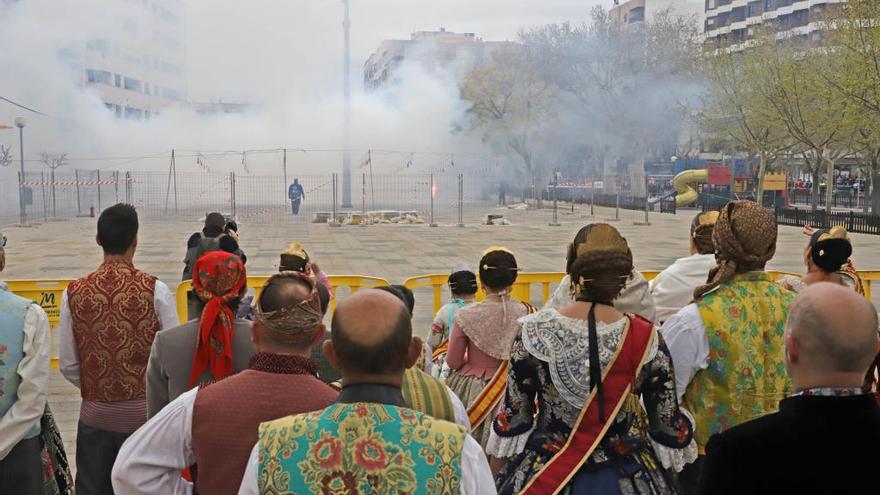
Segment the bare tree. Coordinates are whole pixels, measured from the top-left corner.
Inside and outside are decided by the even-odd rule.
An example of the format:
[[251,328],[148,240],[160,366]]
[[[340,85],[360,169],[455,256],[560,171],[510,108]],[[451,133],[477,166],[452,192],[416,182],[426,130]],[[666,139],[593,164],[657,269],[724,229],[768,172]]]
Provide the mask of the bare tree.
[[55,175],[55,170],[68,164],[67,157],[67,153],[63,153],[54,155],[44,152],[41,155],[41,160],[50,170],[50,184],[52,200],[52,211],[53,217],[57,216],[56,212]]
[[11,165],[13,159],[11,147],[0,144],[0,166],[5,167]]

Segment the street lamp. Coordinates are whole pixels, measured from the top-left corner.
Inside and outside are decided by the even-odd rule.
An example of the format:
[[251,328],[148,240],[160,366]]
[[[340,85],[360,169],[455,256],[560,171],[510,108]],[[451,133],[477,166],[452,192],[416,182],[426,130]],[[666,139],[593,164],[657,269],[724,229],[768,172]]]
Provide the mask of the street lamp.
[[25,203],[24,192],[24,184],[25,178],[24,161],[23,138],[23,129],[27,123],[24,117],[16,117],[14,121],[15,126],[19,128],[20,134],[20,185],[19,189],[20,203],[20,223],[23,227],[26,223]]

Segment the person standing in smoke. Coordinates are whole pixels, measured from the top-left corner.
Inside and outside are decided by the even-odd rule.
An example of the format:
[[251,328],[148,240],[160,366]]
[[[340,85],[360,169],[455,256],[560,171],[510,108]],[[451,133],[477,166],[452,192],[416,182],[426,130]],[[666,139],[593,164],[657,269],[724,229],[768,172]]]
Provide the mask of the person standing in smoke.
[[288,192],[288,196],[291,202],[292,210],[292,214],[295,216],[298,216],[301,203],[305,195],[304,190],[302,186],[299,182],[297,178],[295,178],[293,183],[289,187]]

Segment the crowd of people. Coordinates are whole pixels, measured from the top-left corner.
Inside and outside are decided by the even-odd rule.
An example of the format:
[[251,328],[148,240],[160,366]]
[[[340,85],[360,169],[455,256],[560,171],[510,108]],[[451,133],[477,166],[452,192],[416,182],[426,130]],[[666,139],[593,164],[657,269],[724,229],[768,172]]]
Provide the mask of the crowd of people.
[[[502,246],[487,247],[474,270],[460,262],[447,278],[451,301],[440,308],[424,341],[413,332],[414,293],[399,285],[360,290],[338,301],[332,316],[327,314],[335,295],[328,279],[298,241],[280,252],[278,268],[254,296],[248,295],[246,257],[238,245],[237,226],[219,213],[208,214],[203,229],[188,240],[183,279],[193,281],[186,323],[181,324],[168,286],[134,266],[139,224],[136,209],[123,203],[105,209],[97,220],[97,240],[105,259],[95,271],[71,283],[62,296],[58,346],[60,372],[82,393],[74,478],[47,400],[51,342],[47,315],[38,305],[0,286],[0,492],[20,494],[546,494],[692,494],[859,493],[876,462],[867,453],[880,441],[878,318],[850,261],[853,247],[845,228],[805,229],[804,276],[774,280],[764,269],[776,252],[777,226],[771,214],[752,201],[732,201],[718,211],[697,214],[689,229],[690,251],[649,282],[636,270],[628,241],[610,224],[592,223],[579,230],[564,254],[566,277],[541,309],[511,296],[520,268],[514,252]],[[7,261],[0,245],[0,272]]]

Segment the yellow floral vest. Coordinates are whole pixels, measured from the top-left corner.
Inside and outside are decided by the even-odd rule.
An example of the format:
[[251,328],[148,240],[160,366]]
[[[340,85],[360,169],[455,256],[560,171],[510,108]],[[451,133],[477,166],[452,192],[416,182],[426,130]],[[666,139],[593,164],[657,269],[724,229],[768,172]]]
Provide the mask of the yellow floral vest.
[[793,293],[776,285],[770,276],[762,271],[736,275],[734,279],[705,296],[697,303],[704,325],[709,345],[709,368],[697,372],[687,389],[684,398],[684,406],[692,412],[696,420],[695,437],[701,452],[710,436],[747,421],[777,411],[779,401],[791,393],[791,382],[784,367],[784,327]]

